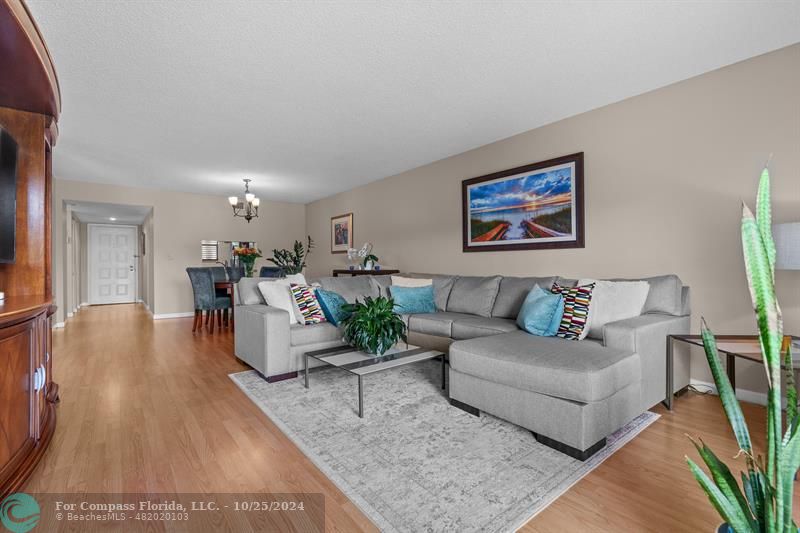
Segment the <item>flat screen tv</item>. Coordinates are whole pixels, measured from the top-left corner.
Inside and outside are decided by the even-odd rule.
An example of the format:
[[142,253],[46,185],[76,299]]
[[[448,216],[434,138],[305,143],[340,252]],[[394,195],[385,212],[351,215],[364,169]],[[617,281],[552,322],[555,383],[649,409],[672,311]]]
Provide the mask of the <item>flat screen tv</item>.
[[0,263],[14,263],[15,257],[16,202],[17,186],[16,181],[17,159],[18,145],[8,132],[0,128]]

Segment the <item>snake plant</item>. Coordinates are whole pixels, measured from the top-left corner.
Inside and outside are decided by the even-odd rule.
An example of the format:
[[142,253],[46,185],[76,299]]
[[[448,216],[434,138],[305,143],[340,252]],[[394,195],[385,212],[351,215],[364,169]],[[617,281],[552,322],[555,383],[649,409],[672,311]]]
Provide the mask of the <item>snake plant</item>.
[[406,341],[406,325],[402,318],[394,312],[394,302],[392,298],[380,297],[373,298],[368,296],[364,298],[364,301],[342,306],[342,310],[351,314],[348,318],[344,320],[343,334],[346,341],[359,350],[378,356],[382,355],[400,340]]
[[[744,203],[741,229],[745,267],[757,322],[767,380],[769,385],[766,429],[767,433],[766,460],[753,450],[749,429],[732,387],[721,365],[714,336],[703,320],[702,335],[705,351],[722,404],[746,465],[746,472],[741,472],[741,487],[727,465],[720,460],[705,443],[692,441],[709,471],[710,476],[690,459],[686,458],[692,473],[719,514],[736,533],[795,533],[799,530],[792,513],[794,479],[800,465],[800,420],[798,416],[797,393],[792,371],[791,342],[784,342],[782,318],[774,287],[774,269],[776,253],[771,231],[770,172],[765,168],[760,178],[755,216]],[[787,386],[786,424],[783,423],[781,404],[782,370]]]

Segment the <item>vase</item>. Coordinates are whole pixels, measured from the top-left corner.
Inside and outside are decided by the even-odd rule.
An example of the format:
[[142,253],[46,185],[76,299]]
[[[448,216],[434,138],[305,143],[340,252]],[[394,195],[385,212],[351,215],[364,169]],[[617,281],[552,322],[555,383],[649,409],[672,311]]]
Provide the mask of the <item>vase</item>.
[[373,270],[374,265],[374,261],[370,260],[369,260],[365,262],[364,267],[365,270]]
[[247,261],[249,262],[243,262],[245,269],[245,273],[246,277],[251,278],[253,277],[254,273],[255,262],[253,261],[254,262]]

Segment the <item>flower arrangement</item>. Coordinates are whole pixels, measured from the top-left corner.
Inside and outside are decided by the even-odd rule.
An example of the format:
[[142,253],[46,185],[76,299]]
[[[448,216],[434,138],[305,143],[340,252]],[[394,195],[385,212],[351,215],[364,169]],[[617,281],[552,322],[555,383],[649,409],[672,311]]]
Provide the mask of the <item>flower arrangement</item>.
[[360,261],[362,267],[366,270],[372,270],[374,266],[380,259],[372,253],[373,245],[368,242],[363,245],[361,249],[357,250],[353,248],[348,249],[347,254],[349,261]]
[[256,259],[262,257],[261,251],[257,248],[245,247],[235,247],[233,253],[245,267],[246,277],[253,277],[255,263]]

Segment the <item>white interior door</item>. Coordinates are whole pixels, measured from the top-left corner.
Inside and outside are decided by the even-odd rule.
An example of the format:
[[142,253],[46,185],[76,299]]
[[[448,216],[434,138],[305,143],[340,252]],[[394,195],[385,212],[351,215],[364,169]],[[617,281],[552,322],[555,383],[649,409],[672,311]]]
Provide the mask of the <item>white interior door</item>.
[[136,264],[137,228],[133,226],[125,226],[90,224],[88,228],[89,246],[89,303],[95,304],[133,303],[136,299]]

